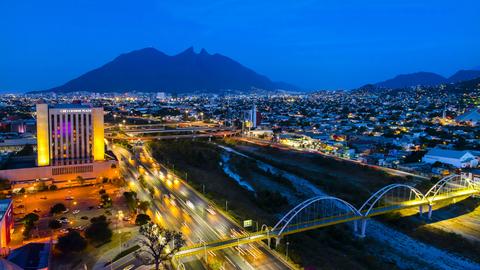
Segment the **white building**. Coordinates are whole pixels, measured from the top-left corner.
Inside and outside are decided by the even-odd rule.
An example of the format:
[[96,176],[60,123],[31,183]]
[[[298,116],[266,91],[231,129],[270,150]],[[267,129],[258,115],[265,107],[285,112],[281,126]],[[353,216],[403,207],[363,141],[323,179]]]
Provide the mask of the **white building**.
[[438,162],[451,165],[457,168],[477,167],[478,161],[474,155],[469,151],[445,150],[447,149],[434,148],[424,155],[422,159],[423,162],[431,164]]
[[252,107],[252,109],[243,111],[243,122],[245,123],[245,127],[250,128],[248,129],[252,128],[255,129],[257,126],[258,122],[257,115],[257,111],[255,103]]
[[476,108],[471,110],[470,110],[461,115],[458,116],[455,120],[458,122],[468,122],[472,124],[473,125],[477,125],[480,121],[480,109]]

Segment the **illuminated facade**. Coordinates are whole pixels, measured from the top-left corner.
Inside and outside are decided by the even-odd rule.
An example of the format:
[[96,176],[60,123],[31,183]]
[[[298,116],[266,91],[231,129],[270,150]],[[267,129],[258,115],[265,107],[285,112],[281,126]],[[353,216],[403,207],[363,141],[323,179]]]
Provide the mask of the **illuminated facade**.
[[65,104],[52,106],[47,104],[37,104],[37,150],[38,154],[37,161],[38,166],[55,166],[85,164],[104,160],[105,156],[104,147],[104,135],[103,108],[95,108],[87,105],[77,104]]
[[11,199],[0,200],[0,255],[6,255],[8,252],[7,247],[10,242],[11,238],[11,233],[13,229],[14,224],[13,213],[13,205]]
[[34,189],[40,181],[46,184],[54,184],[58,186],[72,186],[72,180],[80,178],[84,181],[96,181],[103,178],[118,178],[118,161],[112,153],[105,153],[104,132],[104,117],[103,108],[82,104],[63,104],[59,105],[37,104],[37,151],[36,166],[29,166],[14,168],[7,168],[0,171],[0,178],[9,180],[12,185]]

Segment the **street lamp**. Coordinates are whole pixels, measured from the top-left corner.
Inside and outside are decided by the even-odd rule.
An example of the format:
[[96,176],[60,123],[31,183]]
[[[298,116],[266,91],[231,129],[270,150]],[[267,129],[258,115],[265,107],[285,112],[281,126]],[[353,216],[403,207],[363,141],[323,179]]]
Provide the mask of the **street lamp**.
[[287,241],[286,244],[286,256],[288,260],[288,248],[290,243]]

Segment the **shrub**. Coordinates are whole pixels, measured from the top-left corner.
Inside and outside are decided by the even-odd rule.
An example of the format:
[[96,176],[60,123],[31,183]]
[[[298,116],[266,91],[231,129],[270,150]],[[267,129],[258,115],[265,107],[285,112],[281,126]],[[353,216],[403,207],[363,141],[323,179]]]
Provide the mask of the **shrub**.
[[76,231],[71,230],[68,234],[64,235],[66,236],[59,237],[57,245],[56,244],[57,249],[66,254],[74,252],[79,252],[84,250],[87,246],[87,241]]

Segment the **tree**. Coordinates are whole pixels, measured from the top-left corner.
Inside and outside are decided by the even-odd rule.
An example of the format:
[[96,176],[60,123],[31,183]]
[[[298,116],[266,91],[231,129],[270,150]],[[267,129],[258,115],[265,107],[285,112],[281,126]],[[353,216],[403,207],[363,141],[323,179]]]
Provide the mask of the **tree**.
[[28,213],[30,214],[25,215],[24,219],[24,223],[27,224],[32,224],[32,225],[37,221],[39,220],[39,216],[37,214],[33,213]]
[[[160,264],[164,264],[172,258],[173,256],[185,243],[181,232],[172,231],[158,226],[152,222],[150,222],[144,225],[139,228],[140,236],[140,245],[146,248],[135,253],[138,258],[148,263],[155,263],[155,269],[159,270]],[[170,245],[170,250],[165,248]]]
[[57,186],[52,184],[49,188],[51,191],[57,190],[59,188]]
[[59,203],[55,204],[55,205],[51,207],[50,212],[50,213],[55,214],[62,213],[60,212],[66,211],[66,209],[65,205],[61,203]]
[[62,224],[57,219],[53,219],[49,221],[48,227],[53,230],[58,229],[62,227]]
[[138,203],[138,209],[143,210],[141,211],[146,212],[148,209],[150,205],[151,204],[147,201],[142,201]]
[[11,189],[11,185],[9,180],[5,179],[0,179],[0,190],[7,190]]
[[86,238],[94,242],[100,242],[100,243],[109,241],[110,240],[112,236],[112,232],[107,221],[107,220],[106,216],[102,215],[100,216],[91,218],[90,222],[92,223],[86,228],[85,233]]
[[83,185],[85,182],[84,178],[81,176],[77,176],[75,180],[80,184],[78,185]]
[[141,226],[146,224],[151,221],[151,219],[148,215],[144,214],[138,214],[136,218],[135,223],[136,225]]
[[26,239],[27,238],[30,236],[30,232],[33,227],[34,227],[35,223],[35,222],[39,220],[39,216],[37,214],[33,213],[30,213],[24,216],[26,217],[23,218],[24,224],[24,228],[23,235]]
[[108,194],[107,195],[106,193],[101,195],[101,202],[104,208],[106,208],[110,207],[112,203],[111,199]]
[[135,210],[137,206],[137,200],[136,193],[132,191],[133,192],[124,192],[123,194],[126,200],[126,202],[128,206],[131,210]]
[[39,191],[43,191],[48,190],[48,186],[44,183],[46,182],[41,181],[43,182],[38,183],[37,190]]
[[79,252],[84,250],[87,246],[87,241],[76,231],[72,230],[67,233],[67,234],[63,236],[58,238],[58,242],[56,246],[56,248],[65,254],[68,254],[72,252]]

